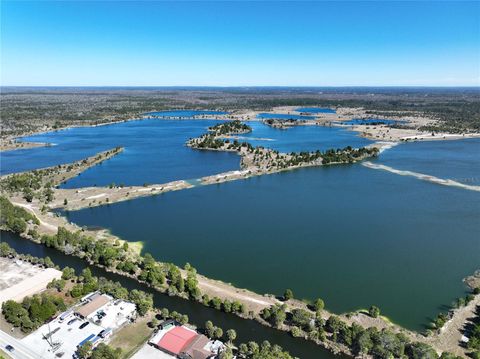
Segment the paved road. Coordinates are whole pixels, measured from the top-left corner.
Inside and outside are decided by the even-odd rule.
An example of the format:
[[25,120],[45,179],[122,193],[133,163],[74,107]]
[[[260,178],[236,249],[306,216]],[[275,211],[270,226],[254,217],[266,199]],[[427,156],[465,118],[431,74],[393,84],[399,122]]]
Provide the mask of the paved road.
[[[14,359],[40,359],[43,357],[29,348],[20,341],[14,338],[8,334],[0,330],[0,346]],[[16,349],[12,352],[9,352],[5,349],[4,349],[6,345],[11,345]]]

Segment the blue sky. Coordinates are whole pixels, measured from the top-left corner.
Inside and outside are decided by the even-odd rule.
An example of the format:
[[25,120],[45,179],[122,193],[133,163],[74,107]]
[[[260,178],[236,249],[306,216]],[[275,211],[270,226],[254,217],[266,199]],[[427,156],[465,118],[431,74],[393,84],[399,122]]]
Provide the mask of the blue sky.
[[226,2],[147,2],[81,1],[31,2],[2,0],[1,5],[1,85],[136,86],[254,86],[347,86],[418,85],[437,86],[480,85],[480,2],[389,1],[319,2],[232,1]]

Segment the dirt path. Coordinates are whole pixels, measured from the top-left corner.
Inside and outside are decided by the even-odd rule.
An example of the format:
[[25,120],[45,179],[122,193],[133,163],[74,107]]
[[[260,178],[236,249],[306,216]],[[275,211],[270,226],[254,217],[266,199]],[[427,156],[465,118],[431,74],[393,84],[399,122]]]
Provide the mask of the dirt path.
[[258,294],[246,289],[241,289],[220,281],[207,278],[201,275],[197,275],[198,285],[202,293],[206,294],[211,298],[215,296],[223,299],[227,299],[231,301],[238,301],[244,304],[246,308],[246,312],[252,311],[255,313],[259,313],[262,309],[281,302],[272,296]]
[[475,317],[476,307],[480,305],[480,295],[476,295],[474,299],[467,305],[461,308],[455,310],[453,317],[444,325],[439,334],[433,336],[426,339],[425,342],[431,345],[439,351],[448,351],[456,355],[459,355],[467,358],[467,351],[459,345],[465,328],[469,321]]
[[25,209],[30,212],[36,216],[40,223],[40,226],[47,228],[50,232],[55,233],[58,231],[58,226],[44,221],[45,220],[42,220],[38,212],[34,209],[32,204],[27,204],[16,202],[12,202],[13,205],[21,207]]

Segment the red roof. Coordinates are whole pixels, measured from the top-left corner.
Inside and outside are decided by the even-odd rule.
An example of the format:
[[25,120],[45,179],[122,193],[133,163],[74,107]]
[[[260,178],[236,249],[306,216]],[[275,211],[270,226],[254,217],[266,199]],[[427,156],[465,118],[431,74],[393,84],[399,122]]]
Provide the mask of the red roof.
[[180,326],[177,326],[171,330],[166,333],[158,343],[157,345],[162,348],[174,354],[180,354],[182,350],[189,342],[199,334]]

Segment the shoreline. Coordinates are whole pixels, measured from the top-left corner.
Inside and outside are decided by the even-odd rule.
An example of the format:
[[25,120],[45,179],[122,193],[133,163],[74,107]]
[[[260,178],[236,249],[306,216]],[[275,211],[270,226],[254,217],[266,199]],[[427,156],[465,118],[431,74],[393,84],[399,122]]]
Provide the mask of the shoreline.
[[[415,128],[393,128],[386,125],[346,125],[341,123],[355,118],[362,119],[388,119],[405,121],[412,126],[421,126],[437,124],[438,120],[413,114],[406,116],[395,115],[383,116],[375,114],[368,114],[366,109],[360,108],[335,107],[336,113],[320,113],[310,114],[316,119],[296,120],[283,127],[280,124],[279,129],[286,129],[296,126],[318,125],[323,126],[335,126],[348,128],[363,137],[376,141],[399,141],[444,140],[451,140],[467,138],[480,138],[480,133],[474,132],[466,132],[461,134],[445,132],[438,132],[435,136],[431,136],[432,132],[419,130]],[[18,135],[11,135],[4,137],[0,137],[0,153],[2,152],[48,146],[53,145],[49,143],[25,142],[19,141],[19,138],[76,128],[105,126],[134,121],[141,121],[147,119],[174,120],[174,117],[148,117],[145,112],[134,112],[127,115],[126,119],[114,119],[96,123],[76,123],[55,129],[51,128],[43,128]],[[182,119],[206,120],[210,119],[222,121],[238,120],[247,122],[252,121],[265,122],[266,119],[257,118],[258,113],[272,113],[284,115],[298,115],[302,113],[294,110],[299,106],[281,106],[272,108],[268,111],[241,109],[232,111],[224,115],[200,115]],[[23,143],[29,143],[28,147],[17,147]],[[161,110],[165,111],[175,111],[173,110]]]
[[[388,317],[382,316],[374,318],[365,313],[365,309],[360,309],[347,313],[336,314],[324,309],[321,316],[326,321],[331,315],[336,316],[348,325],[357,324],[364,328],[374,327],[379,330],[388,329],[396,333],[403,333],[413,342],[421,342],[431,345],[439,354],[446,351],[468,358],[464,349],[458,345],[464,320],[474,313],[476,305],[480,305],[480,294],[477,294],[469,305],[453,310],[453,314],[441,330],[428,336],[423,335],[415,331],[409,330],[391,321]],[[198,273],[197,272],[198,286],[202,294],[207,294],[210,298],[217,297],[222,300],[238,301],[244,305],[247,309],[245,314],[235,313],[239,317],[250,320],[254,320],[265,326],[290,333],[292,329],[291,325],[283,324],[279,327],[275,327],[258,316],[261,310],[276,304],[287,304],[287,311],[290,312],[294,309],[303,309],[311,312],[306,302],[296,299],[282,301],[270,294],[259,294],[248,289],[236,287],[230,283],[210,278]],[[329,339],[324,341],[308,339],[306,332],[302,336],[305,340],[310,340],[335,354],[341,353],[351,357],[355,357],[349,347]],[[109,272],[128,277],[148,286],[164,295],[168,295],[165,289],[150,285],[140,280],[134,275],[88,261],[87,264],[96,266]],[[122,242],[132,243],[112,235],[109,240],[118,240]],[[40,243],[24,233],[21,237],[34,242]],[[182,276],[186,278],[187,272],[180,268]],[[56,217],[68,223],[65,217]],[[35,216],[39,213],[31,209]],[[188,299],[181,295],[176,295],[181,298]],[[40,218],[41,225],[45,222]]]
[[[54,189],[55,199],[51,203],[54,208],[78,209],[87,207],[75,207],[76,203],[88,200],[92,201],[88,207],[113,203],[150,195],[155,195],[170,191],[192,188],[196,186],[185,180],[179,180],[160,185],[120,187],[90,187],[75,189]],[[256,311],[280,302],[275,298],[267,294],[262,295],[248,290],[237,288],[230,284],[205,277],[199,274],[199,282],[202,293],[210,293],[225,299],[241,299],[242,303],[247,303],[248,307]],[[40,221],[39,229],[41,233],[54,234],[60,226],[64,226],[71,230],[81,231],[92,236],[97,239],[121,240],[123,242],[128,242],[104,231],[84,231],[74,223],[69,223],[65,216],[60,217],[47,210],[45,214],[41,209],[40,202],[35,201],[28,203],[21,197],[10,197],[13,204],[27,209],[34,214]],[[254,171],[250,168],[222,173],[203,177],[198,181],[202,185],[207,185],[256,176],[275,173],[297,169],[305,167],[320,166],[325,164],[313,163],[308,163],[302,165]],[[358,312],[350,318],[347,314],[341,314],[340,318],[348,323],[369,323],[373,326],[394,329],[408,334],[411,338],[425,342],[434,342],[439,335],[430,340],[415,332],[410,331],[393,323],[389,323],[382,319],[366,317],[363,313]],[[370,146],[380,146],[380,152],[399,143],[397,140],[393,142],[378,142]],[[289,303],[290,308],[305,308],[306,304],[299,301]],[[330,342],[321,344],[316,342],[328,349],[338,348],[338,344],[334,343],[329,347]],[[339,349],[343,353],[352,356],[351,350]],[[123,275],[129,276],[122,272],[105,268],[106,270]],[[72,177],[90,167],[82,167],[79,172],[72,173]],[[279,330],[290,331],[291,327],[283,327]],[[92,126],[92,127],[108,125],[115,123],[106,123]],[[211,149],[205,148],[204,150],[213,150],[224,151],[229,149]],[[66,198],[68,203],[65,207],[61,204]],[[263,320],[257,320],[264,325],[270,325]],[[475,303],[480,302],[480,296],[476,296]],[[323,315],[329,316],[333,314],[325,311]],[[332,162],[328,164],[339,164],[342,162]],[[112,203],[109,196],[106,192],[111,193]],[[114,200],[115,193],[119,197]],[[71,199],[67,194],[74,195]],[[4,175],[2,179],[6,177],[11,175]],[[93,166],[99,163],[92,163]],[[101,160],[106,160],[110,157]]]

